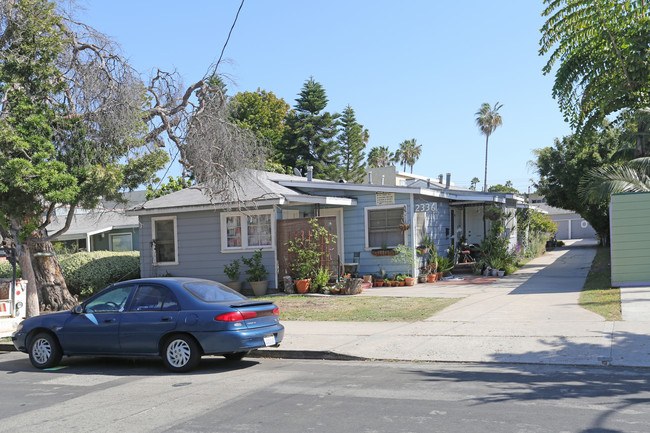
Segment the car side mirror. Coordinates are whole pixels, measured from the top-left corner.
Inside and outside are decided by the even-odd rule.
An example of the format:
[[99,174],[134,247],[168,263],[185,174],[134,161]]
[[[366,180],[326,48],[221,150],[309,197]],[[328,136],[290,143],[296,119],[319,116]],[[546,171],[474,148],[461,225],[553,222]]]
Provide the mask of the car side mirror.
[[82,314],[83,312],[83,307],[81,305],[77,305],[73,307],[72,312],[74,314]]

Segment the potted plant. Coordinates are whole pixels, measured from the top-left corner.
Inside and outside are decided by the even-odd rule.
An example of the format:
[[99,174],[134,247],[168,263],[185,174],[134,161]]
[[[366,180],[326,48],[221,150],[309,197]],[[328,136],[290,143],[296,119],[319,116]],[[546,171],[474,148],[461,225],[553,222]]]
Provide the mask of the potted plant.
[[408,282],[405,282],[406,285],[412,286],[415,284],[415,280],[412,276],[412,271],[418,267],[419,260],[416,255],[414,248],[405,245],[399,244],[396,249],[397,255],[392,258],[393,262],[399,263],[404,265],[405,270],[402,274],[404,278],[409,278]]
[[290,268],[294,274],[296,289],[298,293],[303,294],[308,291],[311,279],[315,277],[319,271],[324,252],[321,249],[321,242],[328,244],[337,237],[328,232],[326,228],[318,224],[318,220],[314,218],[309,221],[311,228],[307,234],[303,233],[289,240],[287,243],[290,256]]
[[329,270],[325,268],[321,267],[315,275],[312,280],[312,291],[315,292],[319,289],[323,289],[329,281],[331,276]]
[[265,296],[268,286],[268,281],[266,277],[268,273],[262,262],[262,249],[256,251],[251,258],[242,257],[242,262],[249,268],[245,271],[248,276],[247,280],[250,284],[255,296]]
[[239,281],[240,273],[240,264],[239,259],[235,259],[229,264],[224,266],[224,272],[230,280],[224,284],[229,287],[238,292],[241,292],[243,282]]
[[452,259],[448,257],[438,256],[437,261],[437,267],[438,279],[442,279],[442,278],[446,272],[448,272],[452,270],[454,266],[453,261]]

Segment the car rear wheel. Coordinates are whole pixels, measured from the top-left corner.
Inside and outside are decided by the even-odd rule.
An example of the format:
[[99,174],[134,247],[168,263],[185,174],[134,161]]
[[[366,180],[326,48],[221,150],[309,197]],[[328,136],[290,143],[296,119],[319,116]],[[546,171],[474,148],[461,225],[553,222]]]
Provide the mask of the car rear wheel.
[[62,351],[56,338],[48,333],[40,333],[35,336],[31,342],[29,350],[29,355],[30,361],[34,367],[41,369],[54,367],[61,361],[62,355]]
[[237,352],[225,354],[223,355],[227,360],[234,361],[239,361],[241,360],[250,353],[250,351],[247,351],[243,352]]
[[163,362],[168,369],[173,372],[185,372],[190,371],[197,367],[200,361],[201,356],[199,347],[195,340],[191,337],[186,335],[177,335],[169,338],[164,345],[163,349],[162,358]]

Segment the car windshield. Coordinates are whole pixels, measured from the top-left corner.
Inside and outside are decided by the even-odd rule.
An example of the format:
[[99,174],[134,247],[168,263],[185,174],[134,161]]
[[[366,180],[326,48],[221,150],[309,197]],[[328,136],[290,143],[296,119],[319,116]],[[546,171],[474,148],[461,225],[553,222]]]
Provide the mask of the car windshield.
[[220,302],[239,301],[247,298],[246,297],[224,285],[214,282],[204,281],[206,282],[192,282],[183,284],[184,289],[197,298],[204,302]]

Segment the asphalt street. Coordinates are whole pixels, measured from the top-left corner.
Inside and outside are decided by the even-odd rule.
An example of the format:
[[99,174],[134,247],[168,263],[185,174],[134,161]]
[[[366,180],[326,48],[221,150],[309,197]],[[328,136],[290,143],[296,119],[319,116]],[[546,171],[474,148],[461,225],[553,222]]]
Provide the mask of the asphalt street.
[[0,356],[0,404],[2,408],[1,432],[272,432],[477,432],[647,432],[650,419],[650,371],[643,369],[525,365],[481,365],[391,362],[275,360],[259,358],[230,362],[218,357],[205,357],[196,373],[178,375],[167,373],[158,359],[65,358],[60,369],[41,372],[33,369],[24,355],[14,352],[2,352]]

